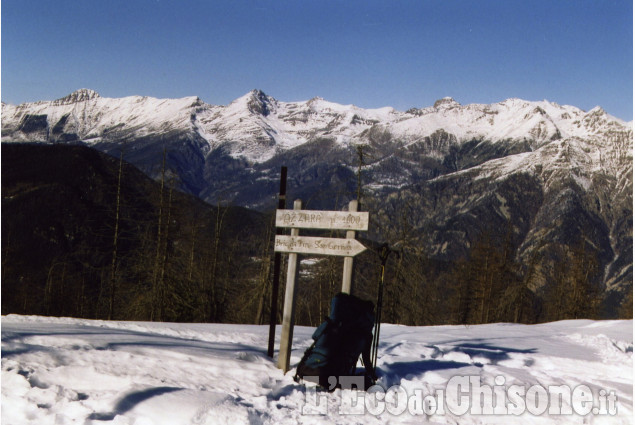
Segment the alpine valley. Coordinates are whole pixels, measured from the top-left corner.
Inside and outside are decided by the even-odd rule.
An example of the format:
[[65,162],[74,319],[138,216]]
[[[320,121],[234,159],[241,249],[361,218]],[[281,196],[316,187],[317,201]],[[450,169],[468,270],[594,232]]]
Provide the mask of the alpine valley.
[[[303,198],[305,209],[345,209],[349,200],[359,198],[363,210],[370,212],[371,228],[359,237],[377,245],[385,241],[402,255],[391,259],[395,282],[416,280],[414,271],[405,266],[406,255],[415,255],[448,282],[460,279],[457,269],[474,278],[491,279],[489,289],[467,288],[471,298],[485,299],[485,292],[497,285],[502,294],[511,290],[501,277],[507,273],[519,277],[519,285],[532,293],[562,299],[562,281],[569,287],[566,293],[576,293],[580,280],[598,289],[601,298],[598,317],[616,317],[624,299],[632,298],[633,122],[625,122],[596,107],[589,111],[545,101],[510,99],[498,103],[461,105],[451,98],[440,99],[431,106],[400,111],[391,108],[369,109],[333,103],[320,98],[299,102],[282,102],[256,89],[225,106],[209,105],[197,97],[162,99],[147,97],[106,98],[91,90],[81,89],[61,99],[16,105],[2,104],[2,143],[82,144],[119,158],[123,149],[123,158],[157,181],[167,167],[179,189],[214,205],[229,204],[268,213],[276,207],[281,166],[288,166],[288,199]],[[495,306],[485,307],[480,305],[477,319],[464,316],[466,322],[491,321]],[[476,268],[471,262],[476,258],[485,258]],[[523,291],[505,296],[524,297]],[[491,274],[495,263],[500,275]],[[584,286],[584,296],[594,293]]]

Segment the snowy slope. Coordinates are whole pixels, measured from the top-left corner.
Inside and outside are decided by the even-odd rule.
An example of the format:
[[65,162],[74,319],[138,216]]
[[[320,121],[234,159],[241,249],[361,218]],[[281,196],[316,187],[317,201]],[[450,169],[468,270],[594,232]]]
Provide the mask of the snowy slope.
[[[413,423],[464,424],[498,423],[513,424],[631,424],[633,419],[632,321],[569,321],[535,325],[496,324],[473,326],[410,327],[383,325],[379,352],[380,386],[393,388],[386,393],[376,387],[373,394],[339,389],[332,393],[315,393],[309,386],[293,382],[292,371],[284,375],[265,354],[268,329],[262,326],[239,325],[112,322],[11,315],[2,317],[2,424],[355,424]],[[507,400],[510,409],[501,415],[483,415],[490,404],[486,388],[493,385],[493,398],[501,394],[524,395],[527,403]],[[311,328],[296,327],[291,364],[295,365],[310,342]],[[428,416],[415,402],[440,393],[446,410]],[[540,415],[544,402],[556,389],[573,391],[561,407],[554,405]],[[383,402],[382,395],[390,396],[400,391],[407,396],[408,407]],[[462,415],[463,401],[483,398],[483,412],[476,403]],[[473,387],[459,387],[462,379],[473,379]],[[362,409],[359,413],[349,403],[354,396]],[[540,402],[536,411],[529,403],[536,399]],[[513,409],[525,405],[525,412]],[[595,404],[585,402],[587,395]]]
[[[315,98],[305,102],[281,102],[259,91],[254,90],[224,107],[206,109],[197,115],[198,128],[212,146],[229,145],[232,155],[245,158],[255,162],[261,162],[270,159],[275,153],[298,146],[313,138],[330,136],[345,144],[375,123],[382,122],[391,122],[398,113],[391,108],[385,108],[373,110],[366,110],[350,105],[344,105],[328,102],[320,98]],[[257,144],[249,138],[256,138]]]
[[63,130],[76,133],[80,140],[88,142],[96,142],[112,136],[108,134],[114,132],[121,134],[134,131],[137,137],[156,132],[165,132],[170,130],[191,128],[190,119],[191,110],[202,103],[197,97],[189,97],[178,99],[158,99],[149,97],[133,96],[121,98],[104,98],[92,90],[81,89],[64,98],[53,101],[43,101],[15,106],[2,104],[2,133],[9,133],[14,141],[37,141],[41,134],[24,133],[19,131],[20,125],[24,123],[25,116],[46,116],[52,130],[57,123],[62,123]]
[[541,144],[557,138],[602,136],[612,130],[623,130],[628,127],[626,123],[605,113],[601,108],[597,107],[587,112],[573,106],[561,105],[546,101],[528,101],[512,98],[496,104],[474,104],[463,106],[449,97],[436,102],[435,106],[414,111],[416,118],[404,119],[391,127],[394,133],[406,137],[418,137],[428,135],[438,129],[443,129],[447,132],[456,135],[459,140],[468,140],[473,138],[497,141],[532,138]]

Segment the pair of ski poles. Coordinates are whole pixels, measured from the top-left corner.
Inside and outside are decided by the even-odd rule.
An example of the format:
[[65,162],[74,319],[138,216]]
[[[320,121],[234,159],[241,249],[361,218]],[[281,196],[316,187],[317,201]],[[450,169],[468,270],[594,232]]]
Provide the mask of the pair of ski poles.
[[396,252],[389,248],[388,244],[383,244],[380,248],[379,254],[381,261],[380,278],[378,286],[377,305],[373,337],[371,354],[372,368],[376,375],[377,356],[381,321],[382,305],[383,301],[384,279],[386,265],[388,258],[392,252]]

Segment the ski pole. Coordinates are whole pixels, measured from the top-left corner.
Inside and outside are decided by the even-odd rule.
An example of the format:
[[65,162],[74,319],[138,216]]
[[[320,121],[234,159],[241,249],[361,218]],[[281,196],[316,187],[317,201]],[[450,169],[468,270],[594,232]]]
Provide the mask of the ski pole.
[[373,336],[372,366],[375,373],[376,371],[379,339],[383,298],[385,268],[388,257],[391,251],[385,243],[381,248],[381,252],[380,256],[381,260],[381,267],[380,278],[378,288],[377,305],[377,309],[375,321],[375,332]]

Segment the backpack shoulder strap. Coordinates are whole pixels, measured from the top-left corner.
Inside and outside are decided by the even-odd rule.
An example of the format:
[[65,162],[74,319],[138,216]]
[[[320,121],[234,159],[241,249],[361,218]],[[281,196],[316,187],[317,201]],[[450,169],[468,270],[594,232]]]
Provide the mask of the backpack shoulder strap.
[[327,316],[323,322],[317,327],[312,336],[312,340],[316,341],[326,332],[333,326],[334,322]]

